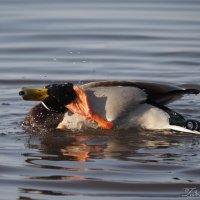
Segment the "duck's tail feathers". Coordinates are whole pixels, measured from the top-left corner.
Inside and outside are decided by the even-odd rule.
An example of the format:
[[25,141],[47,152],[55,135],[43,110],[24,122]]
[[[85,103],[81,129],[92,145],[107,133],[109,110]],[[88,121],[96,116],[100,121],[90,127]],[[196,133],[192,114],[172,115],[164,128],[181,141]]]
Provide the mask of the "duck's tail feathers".
[[191,133],[200,135],[200,132],[199,131],[191,130],[188,129],[183,127],[174,125],[170,125],[169,128],[169,129],[181,132],[187,133]]
[[167,92],[164,94],[158,94],[157,96],[153,95],[151,96],[150,94],[149,99],[154,101],[160,104],[165,105],[170,103],[180,98],[185,95],[192,95],[190,94],[198,95],[200,92],[198,89],[183,89],[179,90],[175,90]]

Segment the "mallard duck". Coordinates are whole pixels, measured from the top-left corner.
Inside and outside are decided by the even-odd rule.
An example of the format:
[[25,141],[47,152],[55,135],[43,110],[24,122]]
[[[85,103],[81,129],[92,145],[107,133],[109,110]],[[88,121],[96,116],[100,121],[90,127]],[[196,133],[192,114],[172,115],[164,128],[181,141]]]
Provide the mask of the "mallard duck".
[[92,82],[81,85],[75,85],[71,83],[57,84],[48,85],[43,88],[22,88],[19,94],[24,100],[41,101],[41,103],[32,108],[25,118],[24,123],[27,126],[31,127],[56,128],[61,129],[80,130],[88,128],[97,129],[126,129],[135,127],[150,130],[157,130],[170,129],[179,131],[199,133],[200,129],[200,123],[195,120],[187,120],[180,114],[166,106],[168,104],[178,99],[186,94],[199,94],[200,90],[191,88],[187,89],[178,86],[174,86],[167,84],[144,82],[122,81],[98,81],[96,82]]

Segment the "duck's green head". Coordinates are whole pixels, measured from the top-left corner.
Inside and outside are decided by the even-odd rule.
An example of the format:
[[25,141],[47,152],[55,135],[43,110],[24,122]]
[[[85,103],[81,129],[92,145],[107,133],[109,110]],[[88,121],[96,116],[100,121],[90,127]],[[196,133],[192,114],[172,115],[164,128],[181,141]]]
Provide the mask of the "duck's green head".
[[65,83],[63,84],[54,84],[48,85],[43,88],[22,88],[19,93],[19,94],[24,100],[33,101],[42,101],[47,108],[52,111],[57,112],[65,112],[66,110],[66,105],[70,103],[75,99],[76,95],[76,93],[73,88],[73,84],[71,83]]

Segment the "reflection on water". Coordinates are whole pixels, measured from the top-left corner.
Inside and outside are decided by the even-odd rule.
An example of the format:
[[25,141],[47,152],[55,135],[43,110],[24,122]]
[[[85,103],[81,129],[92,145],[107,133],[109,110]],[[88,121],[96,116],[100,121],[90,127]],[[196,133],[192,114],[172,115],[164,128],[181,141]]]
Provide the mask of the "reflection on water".
[[[154,157],[155,162],[163,162],[168,159],[174,159],[175,162],[178,162],[177,157],[186,158],[187,154],[183,154],[180,152],[187,147],[192,149],[199,146],[200,142],[198,136],[192,135],[192,137],[186,133],[170,132],[157,132],[157,133],[149,131],[145,132],[139,132],[138,130],[132,129],[128,133],[123,131],[107,132],[106,131],[102,133],[102,131],[90,133],[70,133],[59,131],[48,133],[44,135],[31,135],[28,141],[27,146],[28,148],[40,150],[44,155],[44,160],[57,161],[67,161],[90,162],[97,159],[103,159],[132,160],[136,160],[139,162],[145,162],[143,161],[151,162],[146,158]],[[179,153],[173,150],[179,148]],[[194,156],[198,154],[188,154],[190,156]],[[33,142],[37,141],[37,143]]]
[[[116,197],[121,195],[126,197],[136,195],[142,197],[147,197],[152,193],[156,196],[161,197],[166,195],[176,198],[182,193],[185,186],[192,187],[198,183],[198,177],[196,176],[199,170],[191,176],[191,166],[198,166],[200,138],[197,136],[192,137],[178,133],[172,137],[172,133],[167,133],[136,132],[136,130],[130,130],[130,132],[125,134],[123,132],[105,133],[79,133],[75,134],[67,133],[50,133],[46,135],[31,135],[27,138],[26,145],[33,152],[23,154],[26,165],[32,168],[28,178],[25,183],[21,182],[20,192],[26,196],[32,195],[39,198],[45,195],[56,196],[56,198],[60,196],[82,196],[91,197],[95,194],[96,196],[103,195],[109,198]],[[156,181],[160,182],[159,186]]]

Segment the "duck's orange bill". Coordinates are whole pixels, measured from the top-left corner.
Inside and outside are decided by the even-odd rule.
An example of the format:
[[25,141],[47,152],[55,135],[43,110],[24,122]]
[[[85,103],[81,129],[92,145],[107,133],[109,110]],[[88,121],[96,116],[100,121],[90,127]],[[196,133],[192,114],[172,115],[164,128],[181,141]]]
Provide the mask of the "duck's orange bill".
[[113,123],[105,120],[91,110],[88,100],[88,98],[86,94],[82,89],[77,86],[74,86],[74,90],[76,91],[77,96],[75,100],[71,103],[66,106],[68,109],[74,113],[76,113],[87,118],[87,119],[91,119],[98,123],[101,127],[107,129],[111,129],[113,127]]

